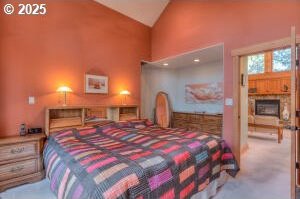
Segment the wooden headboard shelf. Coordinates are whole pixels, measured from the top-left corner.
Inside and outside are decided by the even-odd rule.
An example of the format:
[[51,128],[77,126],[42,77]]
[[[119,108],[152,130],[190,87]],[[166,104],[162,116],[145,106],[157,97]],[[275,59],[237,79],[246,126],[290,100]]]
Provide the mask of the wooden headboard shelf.
[[59,128],[68,126],[81,125],[82,125],[82,118],[80,117],[65,117],[67,118],[51,119],[50,120],[50,128]]
[[52,132],[57,131],[64,129],[71,128],[80,128],[88,126],[92,126],[94,124],[101,122],[105,122],[108,120],[118,121],[122,120],[135,119],[139,118],[139,105],[121,105],[103,106],[95,105],[93,106],[65,106],[51,107],[47,107],[46,110],[45,132],[47,136]]

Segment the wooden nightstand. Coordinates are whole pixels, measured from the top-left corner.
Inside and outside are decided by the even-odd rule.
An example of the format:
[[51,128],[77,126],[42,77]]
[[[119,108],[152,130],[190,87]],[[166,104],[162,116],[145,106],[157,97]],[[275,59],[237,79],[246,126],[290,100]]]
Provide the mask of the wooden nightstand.
[[43,149],[44,141],[46,137],[44,134],[33,134],[35,135],[17,136],[0,139],[0,192],[12,187],[27,183],[31,183],[40,180],[44,178],[44,173],[42,157],[42,153]]

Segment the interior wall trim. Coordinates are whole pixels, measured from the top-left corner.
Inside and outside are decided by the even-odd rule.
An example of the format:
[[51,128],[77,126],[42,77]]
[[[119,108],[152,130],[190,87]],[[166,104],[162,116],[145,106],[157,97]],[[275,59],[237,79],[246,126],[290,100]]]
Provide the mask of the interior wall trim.
[[[257,53],[265,51],[272,49],[282,48],[290,46],[291,42],[291,38],[289,37],[285,37],[287,38],[284,38],[272,41],[262,43],[258,44],[251,45],[246,47],[238,48],[240,49],[235,49],[231,51],[231,55],[234,57],[235,56],[242,56]],[[296,41],[298,45],[300,42],[300,35],[297,35]]]

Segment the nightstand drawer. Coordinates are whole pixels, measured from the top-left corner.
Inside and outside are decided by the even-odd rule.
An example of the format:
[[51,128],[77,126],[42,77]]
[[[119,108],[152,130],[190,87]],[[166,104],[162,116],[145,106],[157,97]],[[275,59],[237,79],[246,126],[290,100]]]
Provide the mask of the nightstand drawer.
[[38,181],[44,178],[43,161],[42,152],[44,144],[45,134],[32,134],[34,135],[18,136],[8,137],[0,139],[0,192],[2,192],[9,188],[24,184]]
[[17,143],[13,145],[8,145],[0,146],[0,161],[2,161],[20,158],[22,157],[26,157],[39,154],[38,147],[38,143],[36,142],[28,142],[24,143]]
[[36,173],[34,172],[38,172],[38,159],[29,159],[31,160],[27,160],[14,163],[0,166],[0,181],[2,181],[18,177],[26,175]]

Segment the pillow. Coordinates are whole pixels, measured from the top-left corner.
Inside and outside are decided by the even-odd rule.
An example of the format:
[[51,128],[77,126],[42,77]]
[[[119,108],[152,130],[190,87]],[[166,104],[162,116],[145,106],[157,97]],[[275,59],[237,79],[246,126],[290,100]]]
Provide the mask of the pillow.
[[119,128],[134,128],[139,129],[155,125],[153,123],[153,122],[147,119],[133,119],[131,120],[123,121],[115,123],[117,124],[115,125]]
[[101,121],[90,123],[91,124],[86,126],[91,126],[97,128],[97,127],[101,127],[114,124],[115,122],[111,120],[103,120]]
[[128,121],[120,121],[115,123],[115,127],[120,128],[133,128],[132,124]]

